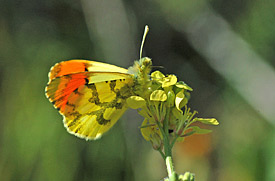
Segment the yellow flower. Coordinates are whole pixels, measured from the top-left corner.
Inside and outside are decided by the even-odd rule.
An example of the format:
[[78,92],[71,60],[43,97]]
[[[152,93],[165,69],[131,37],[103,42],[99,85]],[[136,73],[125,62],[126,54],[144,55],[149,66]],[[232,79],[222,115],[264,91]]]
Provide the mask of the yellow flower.
[[153,120],[145,119],[144,120],[141,127],[141,132],[145,140],[150,141],[152,144],[154,149],[156,149],[156,150],[162,147],[162,135],[158,127],[154,122]]
[[151,142],[154,149],[160,149],[163,144],[163,134],[170,134],[168,135],[164,135],[174,142],[183,141],[185,137],[194,134],[205,134],[211,132],[211,130],[203,129],[196,126],[192,126],[191,124],[198,121],[205,124],[218,125],[218,121],[213,118],[206,119],[200,118],[194,118],[196,111],[191,112],[187,105],[190,95],[189,91],[194,90],[182,81],[177,82],[177,77],[174,75],[168,75],[166,76],[159,71],[154,71],[156,72],[151,73],[151,79],[144,85],[148,87],[142,90],[147,90],[147,92],[142,92],[138,95],[133,96],[129,97],[126,101],[128,106],[134,109],[138,109],[139,114],[145,118],[142,124],[141,129],[141,134],[143,135],[144,139]]

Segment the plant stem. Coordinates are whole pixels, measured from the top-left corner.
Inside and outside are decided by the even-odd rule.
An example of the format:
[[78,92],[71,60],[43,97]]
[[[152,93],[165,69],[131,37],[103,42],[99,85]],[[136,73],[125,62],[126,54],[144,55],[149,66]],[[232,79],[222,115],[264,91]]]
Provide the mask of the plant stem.
[[165,160],[166,157],[165,156],[161,149],[162,148],[158,149],[159,152],[164,160]]
[[175,174],[173,163],[172,158],[171,156],[167,156],[165,161],[166,161],[167,170],[169,179],[169,181],[175,181],[177,180],[176,173]]
[[[169,143],[169,137],[166,136],[168,135],[163,135],[164,137],[164,143],[165,159],[166,164],[169,180],[170,181],[177,181],[177,175],[174,169],[172,158],[172,152],[171,148],[172,149]],[[168,141],[167,139],[168,137]]]
[[170,181],[177,181],[177,175],[174,169],[172,158],[172,145],[170,144],[169,133],[169,120],[170,110],[168,107],[165,118],[163,122],[163,132],[162,130],[163,138],[164,149],[165,159],[166,164],[169,180]]

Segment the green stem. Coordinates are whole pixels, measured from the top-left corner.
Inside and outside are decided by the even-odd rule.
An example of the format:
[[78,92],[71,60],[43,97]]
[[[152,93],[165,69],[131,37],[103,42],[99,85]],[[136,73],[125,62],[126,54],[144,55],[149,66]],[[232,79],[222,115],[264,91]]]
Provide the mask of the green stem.
[[169,141],[169,137],[166,136],[168,135],[163,135],[164,147],[165,156],[168,157],[168,156],[172,157],[172,153]]
[[167,170],[169,179],[169,181],[177,181],[177,175],[174,169],[172,158],[172,145],[170,144],[169,131],[169,122],[170,108],[168,108],[166,114],[165,118],[163,122],[163,129],[162,133],[163,135],[164,153]]
[[160,147],[158,150],[164,160],[165,160],[165,156]]
[[169,139],[169,120],[170,112],[170,108],[167,108],[167,110],[164,121],[163,122],[163,126],[165,134]]
[[168,156],[172,157],[171,146],[170,148],[169,132],[169,117],[170,109],[168,108],[165,118],[163,121],[163,136],[164,148],[165,156],[168,157]]
[[172,148],[169,142],[169,138],[168,136],[170,135],[163,135],[164,147],[165,154],[164,157],[165,155],[165,160],[168,174],[169,180],[170,181],[177,181],[177,175],[174,169],[172,158]]
[[173,160],[172,162],[172,157],[168,156],[168,158],[167,156],[165,160],[166,162],[167,169],[169,180],[170,181],[177,181],[177,175],[175,171],[174,172]]

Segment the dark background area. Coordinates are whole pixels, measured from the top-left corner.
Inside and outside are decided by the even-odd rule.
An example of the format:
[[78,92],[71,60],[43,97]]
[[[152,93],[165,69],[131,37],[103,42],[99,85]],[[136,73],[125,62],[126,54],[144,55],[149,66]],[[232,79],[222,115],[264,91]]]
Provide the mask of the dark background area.
[[101,61],[127,68],[139,57],[139,49],[145,25],[149,26],[150,30],[144,46],[143,55],[152,58],[153,64],[165,74],[174,74],[194,89],[188,106],[199,112],[198,117],[216,117],[221,125],[212,128],[214,133],[206,135],[195,135],[176,145],[174,149],[175,168],[178,173],[189,171],[196,174],[196,181],[225,181],[238,180],[242,181],[275,180],[275,136],[274,132],[275,118],[274,110],[275,104],[275,50],[275,0],[257,0],[231,1],[219,0],[173,1],[157,0],[148,1],[104,0],[84,0],[80,1],[66,0],[31,0],[27,1],[13,0],[0,0],[0,98],[2,102],[0,109],[0,180],[160,180],[167,176],[165,165],[159,153],[151,148],[151,144],[143,139],[138,128],[144,120],[133,110],[129,110],[112,129],[99,140],[87,142],[67,133],[63,126],[62,118],[45,97],[44,90],[48,80],[48,73],[51,66],[58,62],[76,58]]

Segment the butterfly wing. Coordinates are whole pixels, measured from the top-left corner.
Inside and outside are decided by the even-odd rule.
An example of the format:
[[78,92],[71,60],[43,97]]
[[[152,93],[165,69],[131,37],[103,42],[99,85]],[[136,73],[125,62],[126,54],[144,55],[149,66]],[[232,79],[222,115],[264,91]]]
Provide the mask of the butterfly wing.
[[[127,97],[131,96],[131,87],[133,83],[133,75],[122,72],[101,72],[99,66],[94,66],[97,71],[95,72],[85,71],[87,72],[69,73],[70,72],[75,72],[83,70],[83,63],[89,63],[89,61],[84,61],[69,61],[70,66],[67,70],[63,66],[65,62],[61,62],[61,64],[56,64],[51,70],[50,75],[49,73],[50,80],[46,88],[46,94],[49,99],[59,111],[63,118],[64,125],[70,133],[74,134],[79,137],[87,139],[97,139],[99,138],[114,125],[127,109],[125,102]],[[73,65],[78,69],[67,71]],[[124,69],[114,66],[115,70]],[[111,69],[113,65],[105,64]],[[85,64],[84,70],[89,70]],[[94,63],[103,67],[102,63],[101,64]]]
[[82,72],[115,72],[126,73],[129,71],[128,70],[117,66],[100,62],[95,61],[81,60],[68,60],[70,61],[65,61],[55,64],[51,69],[49,73],[49,78],[50,80],[60,76],[70,74]]

